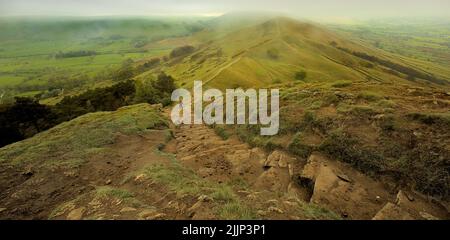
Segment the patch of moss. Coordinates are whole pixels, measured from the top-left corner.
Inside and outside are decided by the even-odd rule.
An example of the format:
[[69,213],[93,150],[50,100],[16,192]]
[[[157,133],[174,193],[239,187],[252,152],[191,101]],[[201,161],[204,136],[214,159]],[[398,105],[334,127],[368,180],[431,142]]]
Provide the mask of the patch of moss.
[[411,113],[407,115],[407,117],[413,120],[421,122],[428,125],[439,124],[446,126],[450,126],[450,113],[426,113],[422,112],[418,113]]

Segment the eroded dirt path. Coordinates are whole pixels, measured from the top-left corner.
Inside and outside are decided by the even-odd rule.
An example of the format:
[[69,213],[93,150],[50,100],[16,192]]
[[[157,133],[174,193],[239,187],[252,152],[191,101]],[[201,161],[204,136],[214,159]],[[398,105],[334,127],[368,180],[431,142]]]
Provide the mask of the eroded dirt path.
[[[218,136],[213,129],[204,125],[186,125],[163,130],[151,130],[139,135],[127,135],[119,134],[107,150],[87,160],[81,167],[68,170],[54,169],[48,170],[33,168],[31,175],[23,175],[23,171],[3,169],[0,173],[2,183],[0,218],[7,219],[146,219],[335,219],[449,219],[448,207],[438,201],[410,191],[390,192],[383,184],[360,173],[342,162],[335,161],[320,153],[313,153],[306,161],[279,150],[267,152],[259,148],[254,148],[234,137],[225,140]],[[169,134],[173,139],[167,141]]]

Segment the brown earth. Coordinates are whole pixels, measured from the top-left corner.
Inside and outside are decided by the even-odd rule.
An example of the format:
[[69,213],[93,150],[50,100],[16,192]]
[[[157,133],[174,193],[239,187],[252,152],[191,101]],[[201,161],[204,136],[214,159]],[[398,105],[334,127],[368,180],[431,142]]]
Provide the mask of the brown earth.
[[[166,132],[162,130],[155,130],[139,135],[118,135],[113,144],[108,147],[109,155],[97,155],[75,170],[65,171],[35,167],[27,169],[16,169],[7,165],[0,167],[0,219],[152,219],[210,219],[233,218],[283,219],[328,219],[332,218],[355,219],[449,219],[448,207],[438,201],[410,191],[390,192],[386,186],[360,173],[344,163],[332,160],[319,153],[313,153],[306,162],[282,151],[266,152],[258,148],[253,148],[235,138],[224,140],[216,134],[213,129],[203,125],[173,127],[174,138],[166,144]],[[148,175],[147,168],[158,166],[170,169],[175,162],[199,178],[192,183],[218,189],[208,189],[215,192],[220,188],[230,186],[231,192],[216,196],[208,193],[183,191],[184,185],[179,188],[171,187],[172,183],[159,180],[158,175]],[[223,210],[223,205],[233,204],[237,211],[248,211],[252,213],[244,216],[230,214],[230,210]],[[184,174],[176,177],[185,178]]]

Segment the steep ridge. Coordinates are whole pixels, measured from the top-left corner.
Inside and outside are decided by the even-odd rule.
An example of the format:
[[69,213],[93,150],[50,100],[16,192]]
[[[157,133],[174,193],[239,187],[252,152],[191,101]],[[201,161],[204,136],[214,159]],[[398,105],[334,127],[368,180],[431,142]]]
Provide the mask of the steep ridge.
[[[386,61],[390,63],[414,69],[424,74],[433,75],[443,79],[448,78],[443,70],[431,68],[426,71],[412,60],[405,59],[383,51],[366,46],[362,43],[348,40],[336,34],[317,24],[302,22],[282,17],[277,17],[259,24],[243,27],[219,37],[205,38],[196,52],[164,68],[188,87],[195,80],[203,80],[210,87],[224,88],[231,87],[262,87],[276,83],[283,83],[295,81],[295,76],[298,71],[308,71],[307,81],[324,82],[340,80],[363,81],[368,81],[372,80],[390,83],[418,84],[407,80],[407,76],[392,69],[377,62],[373,62],[356,54],[363,53]],[[196,39],[195,35],[191,38]]]

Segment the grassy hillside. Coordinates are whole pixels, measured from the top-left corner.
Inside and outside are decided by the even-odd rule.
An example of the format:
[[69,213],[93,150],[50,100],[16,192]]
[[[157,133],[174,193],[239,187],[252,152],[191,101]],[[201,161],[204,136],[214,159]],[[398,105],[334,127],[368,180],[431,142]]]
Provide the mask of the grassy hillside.
[[121,108],[115,112],[99,112],[85,115],[72,121],[63,123],[47,131],[38,134],[34,137],[5,147],[0,150],[0,162],[4,164],[10,164],[24,166],[28,164],[35,165],[42,165],[50,167],[76,167],[88,158],[92,154],[98,154],[103,151],[105,146],[112,143],[116,134],[133,134],[156,128],[167,127],[168,123],[160,116],[148,104],[144,104]]
[[[38,134],[32,138],[1,148],[0,153],[0,163],[2,170],[0,177],[1,192],[0,197],[1,205],[11,210],[20,209],[9,215],[21,218],[48,218],[51,210],[64,201],[75,198],[80,191],[89,191],[89,181],[96,181],[101,186],[105,184],[105,178],[115,173],[111,170],[95,171],[91,173],[97,164],[108,166],[105,159],[117,158],[120,154],[111,148],[117,141],[118,137],[123,136],[145,134],[151,132],[154,136],[158,136],[157,141],[164,143],[170,134],[167,130],[168,122],[158,111],[147,104],[142,104],[122,108],[114,112],[101,112],[88,114],[68,122],[63,123],[51,129]],[[77,176],[88,171],[90,180]],[[98,173],[102,176],[95,177]],[[11,194],[16,197],[10,198]]]
[[448,68],[450,65],[450,53],[449,49],[450,45],[450,30],[448,20],[442,19],[408,19],[401,21],[393,19],[377,20],[367,21],[349,25],[329,25],[332,29],[347,35],[347,36],[357,38],[365,41],[374,47],[400,55],[417,60],[417,62],[430,62]]
[[397,55],[375,48],[364,42],[336,34],[320,25],[298,21],[286,18],[275,18],[262,23],[256,22],[252,25],[239,28],[221,35],[211,34],[207,42],[205,30],[194,35],[188,39],[201,39],[204,43],[196,45],[197,49],[194,53],[172,60],[161,68],[178,78],[182,85],[191,83],[195,80],[203,80],[207,86],[223,88],[240,86],[245,87],[258,87],[276,83],[296,82],[297,73],[306,71],[306,76],[300,80],[304,82],[325,82],[345,80],[354,81],[369,81],[399,83],[408,83],[413,79],[422,84],[429,84],[435,82],[446,83],[450,79],[448,70],[440,66]]

